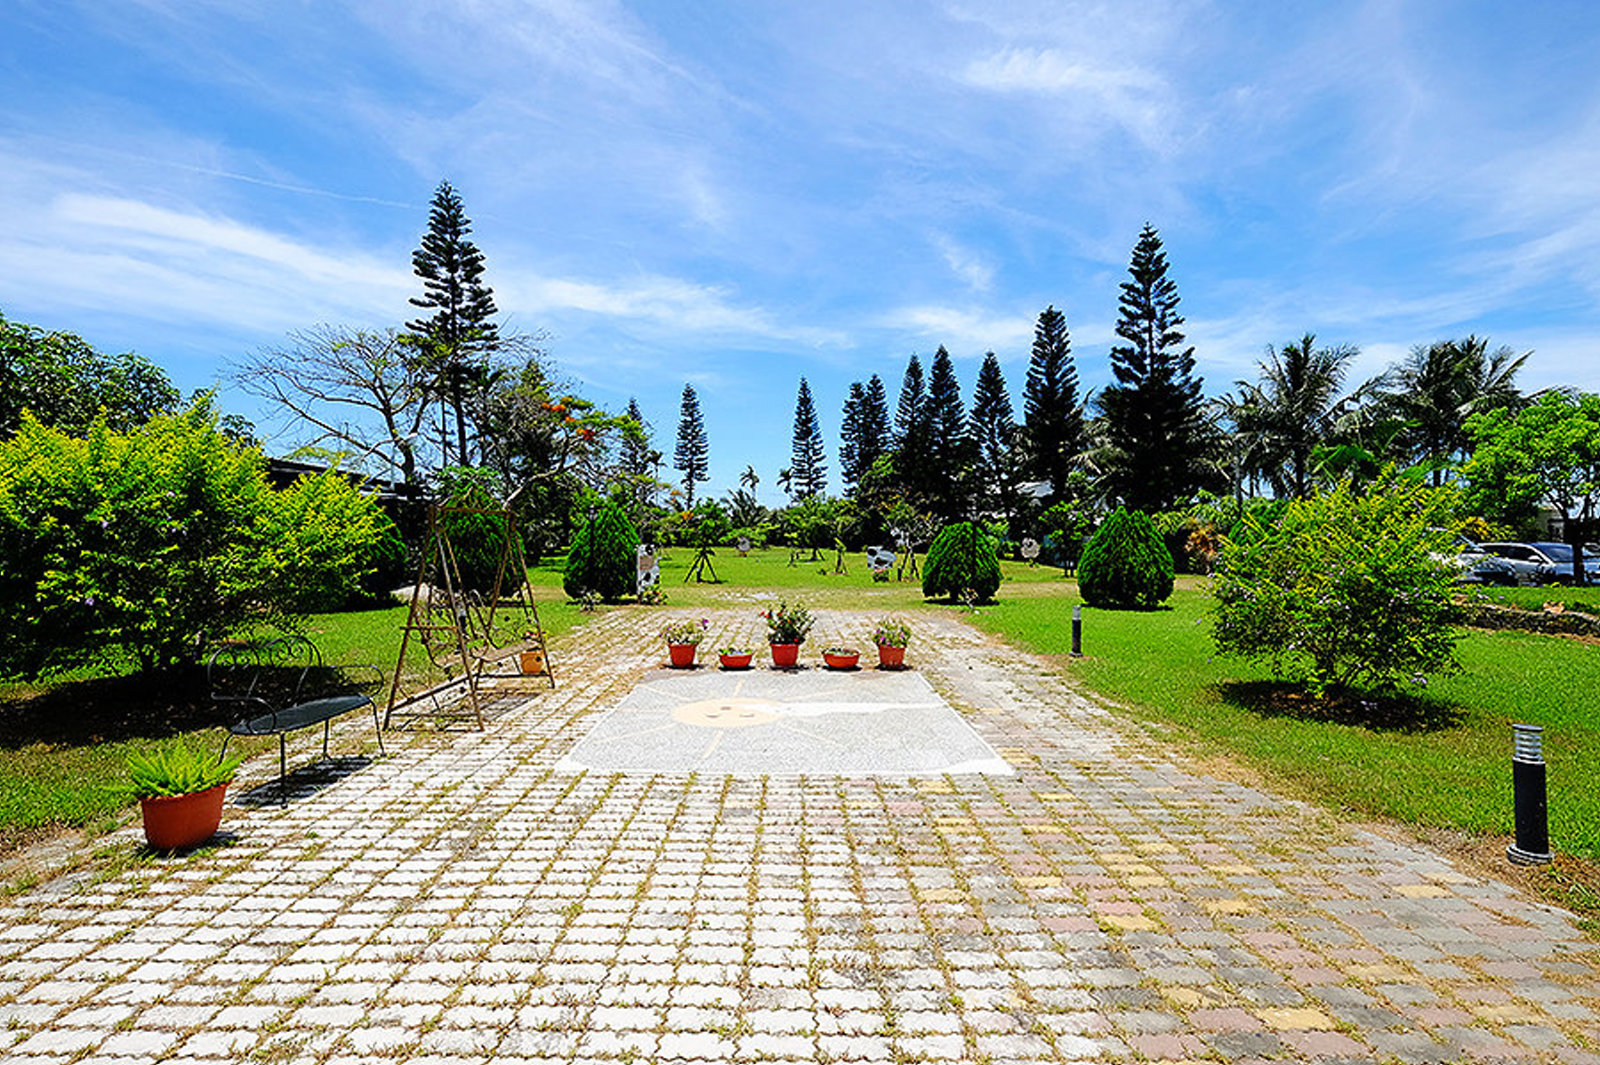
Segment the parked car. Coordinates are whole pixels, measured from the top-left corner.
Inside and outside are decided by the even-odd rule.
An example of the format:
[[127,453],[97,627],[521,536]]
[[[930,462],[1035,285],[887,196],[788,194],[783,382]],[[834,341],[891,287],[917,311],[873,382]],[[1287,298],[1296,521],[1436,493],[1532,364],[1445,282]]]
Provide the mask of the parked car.
[[[1574,566],[1574,551],[1570,544],[1559,542],[1531,542],[1529,546],[1538,549],[1551,559],[1557,565],[1557,580],[1562,583],[1576,584]],[[1583,557],[1584,567],[1584,583],[1592,585],[1600,582],[1600,558],[1590,552],[1586,544]]]
[[1459,534],[1455,538],[1456,553],[1452,555],[1434,555],[1437,560],[1456,570],[1456,583],[1474,584],[1513,585],[1517,583],[1517,575],[1508,561],[1487,553],[1482,546]]
[[[1487,573],[1484,578],[1486,583],[1542,584],[1574,582],[1573,554],[1569,545],[1555,542],[1541,542],[1521,543],[1506,542],[1502,543],[1486,543],[1479,545],[1487,555],[1505,564],[1510,571],[1512,582],[1496,581]],[[1590,567],[1590,556],[1585,554],[1586,580],[1593,584],[1596,578]],[[1600,559],[1596,559],[1595,564],[1600,566]]]

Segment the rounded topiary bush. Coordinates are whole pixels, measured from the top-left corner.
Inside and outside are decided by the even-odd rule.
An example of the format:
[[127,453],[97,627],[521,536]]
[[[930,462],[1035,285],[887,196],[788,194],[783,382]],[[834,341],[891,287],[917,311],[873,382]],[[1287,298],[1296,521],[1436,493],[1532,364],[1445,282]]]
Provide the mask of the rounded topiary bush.
[[1119,507],[1100,527],[1085,546],[1077,571],[1080,593],[1087,605],[1120,609],[1153,609],[1171,595],[1174,585],[1174,567],[1171,553],[1148,515],[1139,510],[1129,511]]
[[596,595],[606,602],[614,602],[636,591],[638,533],[626,514],[613,502],[608,500],[599,506],[594,516],[578,530],[568,554],[562,585],[570,598],[579,599],[586,593]]
[[996,542],[972,522],[959,522],[946,526],[930,544],[923,571],[923,591],[925,598],[964,598],[969,589],[978,601],[992,600],[1002,578],[996,551]]

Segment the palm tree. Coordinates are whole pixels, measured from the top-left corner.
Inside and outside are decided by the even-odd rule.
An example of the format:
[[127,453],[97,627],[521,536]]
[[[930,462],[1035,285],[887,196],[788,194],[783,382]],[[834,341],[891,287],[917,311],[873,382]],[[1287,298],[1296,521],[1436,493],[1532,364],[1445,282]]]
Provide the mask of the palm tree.
[[1513,379],[1531,353],[1518,356],[1506,345],[1488,352],[1487,340],[1470,334],[1466,339],[1442,341],[1414,347],[1406,358],[1374,382],[1383,406],[1406,424],[1397,442],[1410,460],[1430,464],[1435,485],[1442,482],[1444,469],[1466,455],[1470,441],[1464,425],[1472,414],[1504,407],[1519,407],[1525,402]]
[[1242,398],[1233,413],[1236,428],[1252,439],[1245,451],[1279,496],[1304,498],[1310,490],[1314,450],[1328,439],[1351,397],[1339,397],[1347,365],[1359,352],[1350,345],[1316,348],[1314,335],[1310,333],[1276,351],[1269,346],[1267,359],[1259,363],[1259,383],[1238,382]]

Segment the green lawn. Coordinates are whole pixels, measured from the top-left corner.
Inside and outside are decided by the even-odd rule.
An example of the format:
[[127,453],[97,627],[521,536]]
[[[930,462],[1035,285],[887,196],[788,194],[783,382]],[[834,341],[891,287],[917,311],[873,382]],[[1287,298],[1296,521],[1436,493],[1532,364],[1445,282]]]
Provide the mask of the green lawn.
[[[1463,673],[1431,681],[1415,715],[1394,720],[1326,720],[1252,707],[1250,682],[1265,682],[1267,673],[1247,663],[1214,656],[1205,610],[1209,599],[1194,579],[1183,579],[1168,608],[1150,613],[1084,609],[1084,659],[1062,659],[1063,668],[1123,706],[1133,717],[1172,728],[1207,750],[1239,756],[1315,799],[1370,815],[1481,832],[1508,833],[1511,829],[1510,762],[1512,721],[1545,726],[1552,838],[1558,850],[1600,858],[1600,790],[1594,783],[1600,760],[1600,654],[1593,645],[1566,638],[1503,632],[1467,632],[1460,645]],[[1071,582],[1061,582],[1060,595],[1008,595],[976,616],[975,623],[1042,653],[1064,656],[1070,649]]]

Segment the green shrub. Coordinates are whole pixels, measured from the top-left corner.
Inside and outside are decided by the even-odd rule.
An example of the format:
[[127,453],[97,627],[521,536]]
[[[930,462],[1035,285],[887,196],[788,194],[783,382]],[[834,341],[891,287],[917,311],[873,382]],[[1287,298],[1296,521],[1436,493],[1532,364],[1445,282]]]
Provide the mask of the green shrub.
[[599,506],[594,516],[578,530],[568,554],[562,586],[570,598],[578,599],[587,593],[597,595],[606,602],[614,602],[636,591],[638,533],[623,511],[609,499]]
[[343,610],[366,596],[369,582],[384,564],[394,570],[392,552],[399,547],[401,568],[404,562],[404,547],[398,543],[398,531],[376,503],[335,469],[298,478],[288,489],[263,495],[267,536],[278,572],[276,592],[284,609],[297,614]]
[[949,524],[935,537],[928,550],[923,570],[923,593],[926,598],[947,597],[953,599],[966,598],[969,592],[978,601],[991,601],[999,586],[1001,574],[996,551],[997,543],[970,521]]
[[266,483],[259,452],[240,446],[218,430],[215,418],[199,407],[178,415],[163,415],[125,433],[98,422],[80,439],[25,416],[17,435],[0,443],[0,632],[0,673],[30,677],[79,668],[94,658],[123,652],[148,670],[193,663],[204,641],[220,638],[250,624],[282,620],[357,589],[372,562],[382,515],[337,473],[304,479],[285,493],[273,492]]
[[509,524],[503,508],[487,488],[476,478],[468,479],[466,475],[480,472],[458,470],[445,507],[439,515],[440,525],[448,537],[464,590],[475,591],[486,595],[492,592],[496,578],[502,571],[500,591],[503,596],[520,590],[526,576],[510,563],[507,553]]
[[1224,541],[1215,578],[1214,638],[1221,653],[1267,660],[1276,676],[1303,680],[1319,694],[1334,686],[1391,688],[1418,675],[1453,670],[1456,639],[1453,599],[1455,570],[1445,561],[1454,557],[1456,491],[1397,479],[1387,470],[1369,493],[1355,494],[1348,483],[1309,499],[1287,501],[1273,525],[1262,525],[1247,517],[1239,536]]
[[1174,586],[1173,557],[1149,516],[1140,510],[1129,511],[1119,507],[1097,530],[1084,548],[1077,571],[1080,593],[1087,605],[1117,609],[1153,609],[1170,596]]
[[372,569],[361,581],[362,598],[369,603],[391,601],[388,597],[396,588],[409,587],[415,582],[417,559],[409,553],[400,529],[388,515],[380,513],[380,519],[377,523],[377,537],[371,548]]

